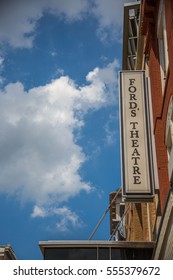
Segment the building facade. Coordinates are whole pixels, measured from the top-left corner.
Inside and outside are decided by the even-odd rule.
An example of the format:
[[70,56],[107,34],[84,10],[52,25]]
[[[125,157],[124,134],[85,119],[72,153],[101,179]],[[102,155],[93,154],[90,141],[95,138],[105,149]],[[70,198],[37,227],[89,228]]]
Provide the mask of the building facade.
[[16,257],[14,252],[11,246],[9,245],[0,245],[0,260],[16,260]]
[[153,259],[173,259],[173,178],[173,0],[143,0],[140,2],[126,4],[124,8],[124,21],[123,58],[122,69],[129,71],[144,70],[148,89],[145,93],[149,95],[149,110],[146,114],[150,113],[150,131],[152,146],[154,173],[154,194],[152,202],[146,201],[125,201],[126,209],[130,202],[130,209],[126,216],[126,240],[150,240],[155,242],[155,248],[153,254]]
[[139,242],[133,243],[135,242],[113,241],[107,241],[99,240],[101,241],[87,240],[72,240],[66,241],[60,240],[62,241],[40,241],[39,243],[40,249],[45,260],[134,260],[147,259],[151,258],[153,250],[154,242]]

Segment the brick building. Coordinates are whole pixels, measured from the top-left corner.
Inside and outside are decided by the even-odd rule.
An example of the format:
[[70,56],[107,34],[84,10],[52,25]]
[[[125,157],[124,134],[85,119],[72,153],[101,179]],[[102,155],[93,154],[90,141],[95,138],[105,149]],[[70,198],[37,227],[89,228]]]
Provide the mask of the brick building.
[[11,246],[9,245],[0,245],[0,260],[16,260],[16,257],[14,252]]
[[[135,184],[140,185],[142,176],[147,173],[153,179],[148,181],[152,190],[151,192],[144,183],[144,190],[140,193],[127,191],[126,194],[124,191],[126,187],[127,178],[123,178],[122,182],[123,200],[120,192],[110,194],[110,228],[111,238],[115,238],[112,242],[94,241],[56,241],[38,242],[44,258],[45,259],[62,259],[62,251],[64,255],[64,259],[104,259],[173,259],[173,96],[173,0],[142,0],[124,5],[124,13],[123,50],[122,72],[131,73],[142,73],[143,79],[142,85],[145,89],[143,93],[144,113],[144,123],[146,127],[146,141],[140,140],[139,144],[136,139],[133,142],[134,147],[143,142],[147,143],[148,147],[148,158],[142,150],[141,157],[146,157],[145,166],[142,165],[144,159],[141,159],[141,169],[137,166],[133,166],[133,170],[135,174]],[[122,157],[128,151],[123,149],[125,140],[128,147],[128,140],[123,139],[124,135],[128,135],[123,127],[126,123],[122,122],[121,129],[124,133],[122,139]],[[127,177],[131,175],[128,168],[123,177]],[[133,92],[131,98],[136,101],[136,97]],[[120,106],[122,110],[121,103],[123,99],[120,97]],[[137,149],[133,152],[139,154]],[[124,168],[124,157],[122,160]],[[129,159],[128,164],[132,164]],[[80,257],[75,254],[81,254]],[[128,109],[127,105],[124,109]]]
[[150,108],[151,136],[154,170],[155,194],[152,202],[144,201],[126,202],[126,209],[130,202],[130,209],[126,216],[126,240],[151,240],[156,242],[153,257],[155,259],[173,259],[173,187],[173,96],[173,4],[173,0],[143,0],[135,3],[125,4],[124,11],[124,27],[123,50],[123,62],[122,69],[131,71],[140,70],[145,70],[148,89]]

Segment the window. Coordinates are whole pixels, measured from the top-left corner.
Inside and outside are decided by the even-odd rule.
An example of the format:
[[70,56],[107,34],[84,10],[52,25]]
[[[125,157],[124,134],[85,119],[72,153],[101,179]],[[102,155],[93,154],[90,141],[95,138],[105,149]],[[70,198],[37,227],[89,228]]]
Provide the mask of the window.
[[91,247],[85,248],[67,248],[61,247],[63,248],[46,248],[45,250],[45,254],[44,256],[46,260],[96,260],[97,258],[97,248],[89,248]]
[[106,247],[104,248],[100,247],[102,248],[99,248],[98,259],[101,260],[109,260],[110,258],[110,250],[108,249],[111,249],[107,247],[106,249]]
[[160,64],[161,76],[162,88],[162,92],[164,92],[164,87],[167,73],[168,67],[168,59],[167,40],[166,26],[165,11],[165,7],[163,1],[164,0],[161,0],[160,3],[159,11],[158,15],[157,34],[159,50],[159,56]]
[[166,127],[165,141],[168,153],[168,167],[169,179],[172,184],[173,182],[173,97],[171,97],[168,108],[167,118]]

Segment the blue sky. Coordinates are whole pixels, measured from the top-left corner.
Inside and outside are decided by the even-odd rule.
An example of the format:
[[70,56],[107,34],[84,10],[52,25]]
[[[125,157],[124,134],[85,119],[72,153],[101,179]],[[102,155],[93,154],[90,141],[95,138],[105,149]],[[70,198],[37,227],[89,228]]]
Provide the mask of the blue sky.
[[[123,4],[129,1],[115,0],[77,0],[73,1],[47,0],[8,0],[0,2],[0,141],[0,244],[11,244],[18,259],[42,259],[38,245],[38,241],[69,239],[88,239],[95,226],[108,205],[109,194],[121,185],[120,163],[118,97],[118,72],[121,68]],[[109,240],[109,215],[93,238]]]

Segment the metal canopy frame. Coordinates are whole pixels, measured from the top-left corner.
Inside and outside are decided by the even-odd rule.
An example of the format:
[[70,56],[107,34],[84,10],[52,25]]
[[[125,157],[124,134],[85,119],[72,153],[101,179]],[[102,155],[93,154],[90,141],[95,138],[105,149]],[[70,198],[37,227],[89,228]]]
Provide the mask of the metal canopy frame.
[[124,21],[123,40],[123,54],[122,69],[125,70],[135,70],[136,68],[136,60],[137,52],[138,38],[139,20],[140,2],[136,2],[138,3],[129,3],[124,5]]

